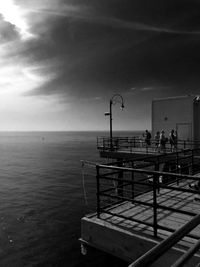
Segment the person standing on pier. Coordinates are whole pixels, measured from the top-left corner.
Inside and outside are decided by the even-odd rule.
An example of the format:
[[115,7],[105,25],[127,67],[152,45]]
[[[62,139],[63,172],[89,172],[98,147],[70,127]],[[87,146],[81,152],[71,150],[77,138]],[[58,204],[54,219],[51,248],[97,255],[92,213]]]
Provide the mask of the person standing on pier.
[[175,131],[175,135],[173,136],[175,136],[174,145],[175,150],[177,150],[178,142],[178,135],[177,131]]
[[145,132],[145,141],[147,146],[150,146],[151,144],[151,134],[147,129]]
[[173,152],[175,148],[176,137],[175,136],[174,130],[172,129],[169,135],[169,140],[171,147],[171,152]]
[[159,143],[160,137],[160,133],[161,132],[157,131],[154,137],[155,143],[155,151],[159,151]]
[[164,130],[162,130],[160,135],[159,146],[161,150],[161,151],[165,153],[166,151],[166,143],[167,139],[166,139]]

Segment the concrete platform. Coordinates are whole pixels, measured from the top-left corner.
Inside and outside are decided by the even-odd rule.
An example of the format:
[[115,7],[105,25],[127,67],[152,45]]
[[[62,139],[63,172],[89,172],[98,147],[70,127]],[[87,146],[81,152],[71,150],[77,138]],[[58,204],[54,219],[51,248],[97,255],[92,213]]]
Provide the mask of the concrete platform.
[[[96,213],[82,218],[82,222],[81,241],[85,244],[107,252],[123,259],[131,263],[172,233],[170,231],[159,229],[157,238],[154,237],[153,228],[141,222],[153,223],[153,208],[132,203],[127,201],[111,207],[108,211],[113,214],[102,213],[98,220]],[[172,207],[181,210],[193,212],[197,214],[200,213],[200,201],[194,201],[194,194],[175,191],[167,189],[161,189],[159,194],[157,196],[158,204],[168,207]],[[152,266],[166,267],[172,264],[200,238],[200,226],[198,226],[190,233],[197,238],[186,237],[182,240],[174,247],[164,254],[160,259],[155,262]],[[177,230],[191,219],[192,216],[166,210],[158,209],[158,224],[164,227],[167,227],[173,230]],[[153,198],[152,192],[148,192],[137,197],[136,199],[151,203]],[[196,264],[200,262],[200,254],[196,254],[189,262],[187,266],[196,266]],[[129,220],[131,218],[141,221],[140,223]],[[188,187],[188,184],[182,182],[182,187]],[[122,215],[127,218],[118,217]]]

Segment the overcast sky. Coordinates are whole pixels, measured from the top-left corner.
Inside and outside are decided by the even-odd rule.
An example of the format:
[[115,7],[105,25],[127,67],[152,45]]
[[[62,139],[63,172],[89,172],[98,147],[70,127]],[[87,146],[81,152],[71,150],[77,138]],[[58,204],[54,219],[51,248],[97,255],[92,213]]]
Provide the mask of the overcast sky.
[[155,0],[34,0],[6,0],[0,2],[0,130],[102,130],[109,129],[109,119],[103,115],[109,109],[109,100],[116,92],[124,97],[125,110],[121,112],[119,103],[113,106],[113,130],[136,130],[150,128],[151,122],[151,102],[153,98],[191,94],[200,94],[200,0],[169,0],[165,1]]

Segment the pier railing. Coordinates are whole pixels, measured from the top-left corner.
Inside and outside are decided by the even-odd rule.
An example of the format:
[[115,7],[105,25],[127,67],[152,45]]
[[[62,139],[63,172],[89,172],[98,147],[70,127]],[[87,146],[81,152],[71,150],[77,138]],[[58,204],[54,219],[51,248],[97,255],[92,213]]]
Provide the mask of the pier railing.
[[[178,229],[172,234],[167,238],[148,251],[131,264],[130,263],[129,267],[144,267],[149,266],[162,256],[165,252],[175,245],[190,232],[196,227],[200,224],[200,214],[198,214],[188,222],[180,228]],[[198,240],[189,250],[180,257],[176,261],[171,267],[180,267],[185,266],[185,263],[190,260],[191,257],[199,250],[200,246],[200,240]],[[197,267],[200,265],[199,264],[195,266]]]
[[[175,167],[172,172],[167,172],[159,171],[159,162],[154,162],[148,165],[147,169],[142,169],[129,167],[102,165],[96,165],[97,175],[96,174],[97,183],[97,215],[100,219],[103,213],[126,220],[145,225],[153,229],[154,236],[157,237],[159,229],[171,232],[175,230],[159,223],[160,214],[167,211],[186,215],[192,217],[196,215],[196,212],[189,210],[184,207],[185,203],[178,200],[175,204],[173,205],[166,205],[162,200],[163,196],[160,192],[164,193],[166,191],[172,193],[179,199],[180,195],[187,193],[194,195],[200,195],[200,191],[196,189],[193,185],[199,182],[200,178],[196,176],[182,173],[180,167],[176,166]],[[123,214],[113,212],[113,206],[125,204],[123,203],[129,203],[148,208],[152,214],[152,219],[147,220],[145,221],[134,216],[130,216]],[[188,166],[192,166],[193,162],[193,154],[190,150],[191,154],[185,155],[185,159],[182,156],[181,160],[190,158],[190,162]],[[146,192],[148,192],[148,198],[140,197]],[[200,237],[189,234],[191,237],[197,239]]]
[[[164,253],[179,242],[184,245],[189,239],[194,245],[174,263],[173,267],[180,267],[194,255],[200,247],[200,234],[199,229],[195,230],[200,221],[199,211],[200,191],[200,148],[190,149],[186,149],[163,154],[150,154],[123,160],[118,160],[105,164],[96,165],[97,195],[97,217],[123,227],[137,231],[146,231],[156,238],[168,234],[168,238],[164,238],[162,242],[133,263],[129,266],[145,267],[155,261]],[[188,205],[194,202],[195,209]]]
[[167,153],[150,154],[139,156],[141,157],[133,157],[128,159],[112,161],[105,164],[104,165],[121,167],[126,166],[133,168],[139,168],[144,169],[150,168],[150,170],[158,170],[162,172],[178,173],[191,174],[193,175],[200,172],[200,148],[196,148],[198,149],[186,149],[178,151]]
[[168,152],[177,151],[185,149],[191,149],[200,148],[200,141],[190,140],[178,140],[174,147],[171,146],[169,140],[166,142],[166,146],[165,149],[159,147],[158,141],[154,139],[151,140],[150,144],[146,143],[144,138],[137,136],[133,137],[115,137],[111,138],[107,137],[97,137],[97,148],[102,151],[125,151],[131,153],[136,151],[138,152],[140,151],[148,153]]

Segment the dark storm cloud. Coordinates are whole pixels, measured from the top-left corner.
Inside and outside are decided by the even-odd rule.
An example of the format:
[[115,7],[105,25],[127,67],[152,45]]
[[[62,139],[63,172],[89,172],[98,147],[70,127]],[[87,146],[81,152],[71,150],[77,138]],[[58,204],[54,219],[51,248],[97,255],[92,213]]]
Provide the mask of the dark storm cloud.
[[145,88],[176,88],[178,94],[190,87],[197,91],[200,83],[199,72],[200,55],[199,51],[200,37],[200,20],[199,15],[200,5],[199,1],[138,1],[116,0],[98,1],[79,1],[68,1],[68,9],[65,1],[60,1],[60,5],[54,10],[49,8],[38,14],[47,17],[45,21],[38,20],[37,27],[33,25],[33,31],[39,34],[39,38],[25,43],[21,53],[35,63],[43,64],[42,75],[53,75],[53,79],[28,93],[32,95],[42,95],[57,94],[71,98],[95,96],[101,94],[133,88]]
[[4,21],[4,20],[0,14],[0,44],[5,44],[5,43],[19,39],[19,34],[15,26],[12,24],[8,22]]

